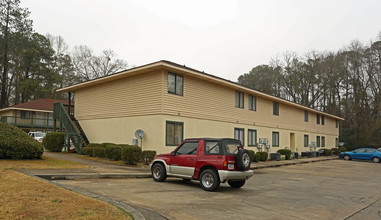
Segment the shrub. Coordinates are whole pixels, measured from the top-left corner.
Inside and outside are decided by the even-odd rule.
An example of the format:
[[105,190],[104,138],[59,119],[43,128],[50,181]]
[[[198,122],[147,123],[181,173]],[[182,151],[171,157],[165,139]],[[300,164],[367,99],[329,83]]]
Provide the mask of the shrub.
[[0,159],[41,159],[43,152],[43,145],[35,140],[23,131],[16,127],[0,121]]
[[268,153],[266,152],[257,152],[257,155],[258,153],[261,157],[260,156],[260,161],[267,161],[268,157]]
[[258,154],[259,152],[255,154],[254,153],[253,162],[259,162],[261,158],[261,154]]
[[95,143],[91,143],[85,146],[90,148],[93,147],[101,147],[101,144]]
[[88,147],[88,144],[86,147],[82,148],[82,151],[81,151],[83,155],[89,155],[91,157],[95,156],[94,155],[94,147]]
[[[342,152],[348,151],[346,147],[342,146],[340,148],[339,146],[339,151]],[[333,147],[332,150],[334,149]]]
[[142,151],[142,161],[145,162],[143,163],[147,165],[151,163],[156,154],[156,151],[146,150],[147,151]]
[[116,145],[113,143],[106,143],[108,142],[104,143],[99,144],[98,143],[99,147],[103,147],[104,148],[108,145]]
[[331,156],[332,154],[332,150],[330,149],[322,149],[324,150],[323,153],[324,156]]
[[111,145],[107,145],[104,150],[105,151],[105,155],[109,160],[118,161],[116,160],[121,160],[121,146],[113,145],[109,144]]
[[254,161],[255,157],[254,159],[255,156],[255,152],[252,150],[248,150],[250,157],[251,161]]
[[47,133],[45,137],[44,136],[43,141],[42,143],[45,148],[46,149],[52,152],[61,152],[64,144],[64,133],[58,132],[50,132],[52,133]]
[[103,147],[93,147],[93,156],[96,157],[104,158],[105,156],[105,148]]
[[126,163],[126,164],[135,165],[140,161],[141,157],[141,148],[137,146],[126,145],[122,145],[122,161]]
[[282,154],[280,155],[285,155],[285,159],[288,160],[292,159],[291,158],[291,150],[285,149],[281,149],[276,152]]
[[335,155],[339,155],[341,153],[339,152],[343,152],[347,151],[345,147],[344,148],[343,150],[345,151],[341,151],[341,146],[339,150],[339,148],[332,148],[331,150],[334,156]]

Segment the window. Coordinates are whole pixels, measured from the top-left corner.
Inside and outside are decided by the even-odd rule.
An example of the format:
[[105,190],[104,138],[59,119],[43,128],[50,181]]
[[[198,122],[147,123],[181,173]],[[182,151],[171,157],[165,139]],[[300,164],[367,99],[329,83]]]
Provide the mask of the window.
[[321,138],[321,147],[325,147],[325,138],[323,135]]
[[204,151],[205,155],[211,155],[215,154],[216,155],[220,155],[221,153],[220,143],[215,141],[206,141],[205,144]]
[[194,141],[196,142],[187,142],[183,143],[178,149],[177,148],[176,155],[196,155],[196,153],[198,145],[198,141]]
[[238,108],[244,108],[244,93],[236,91],[235,100],[235,107]]
[[272,132],[272,146],[275,147],[279,147],[279,132]]
[[279,103],[277,102],[273,102],[273,115],[277,115],[278,117],[279,113]]
[[244,129],[240,128],[235,128],[234,131],[234,139],[240,140],[243,146],[244,144]]
[[335,147],[339,147],[339,139],[337,138],[335,138]]
[[170,93],[182,96],[183,94],[183,76],[171,73],[168,73],[168,93]]
[[305,111],[304,114],[304,121],[307,122],[308,122],[308,111]]
[[336,120],[336,128],[340,127],[339,126],[339,122],[340,121]]
[[317,124],[320,124],[320,115],[317,114]]
[[256,111],[256,96],[249,95],[249,110]]
[[316,147],[320,147],[320,136],[316,136]]
[[166,121],[166,145],[169,146],[176,146],[182,142],[183,140],[183,122],[178,122]]
[[257,132],[258,131],[249,129],[248,132],[248,146],[256,146],[257,144]]
[[30,119],[31,113],[32,112],[26,111],[21,111],[20,114],[21,119]]
[[325,118],[322,114],[321,119],[321,124],[324,125],[325,123]]
[[309,147],[309,136],[308,135],[304,135],[304,147]]

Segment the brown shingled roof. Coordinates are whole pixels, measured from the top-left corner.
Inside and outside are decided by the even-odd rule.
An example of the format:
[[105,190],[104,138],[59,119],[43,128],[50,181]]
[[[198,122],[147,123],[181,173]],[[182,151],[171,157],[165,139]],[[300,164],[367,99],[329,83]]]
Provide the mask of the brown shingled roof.
[[[66,104],[69,102],[66,100],[61,100],[45,98],[41,98],[43,99],[39,99],[28,102],[23,103],[11,106],[11,107],[8,108],[18,108],[33,109],[38,110],[53,111],[53,103],[60,102],[64,103],[62,104]],[[75,102],[72,102],[72,106],[74,103]]]

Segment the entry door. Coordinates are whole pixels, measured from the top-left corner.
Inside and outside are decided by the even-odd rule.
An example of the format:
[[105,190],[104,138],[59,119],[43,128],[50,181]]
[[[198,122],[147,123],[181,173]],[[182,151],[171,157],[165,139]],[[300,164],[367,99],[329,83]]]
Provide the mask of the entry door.
[[296,151],[295,146],[295,133],[290,133],[290,148],[291,152],[295,152]]

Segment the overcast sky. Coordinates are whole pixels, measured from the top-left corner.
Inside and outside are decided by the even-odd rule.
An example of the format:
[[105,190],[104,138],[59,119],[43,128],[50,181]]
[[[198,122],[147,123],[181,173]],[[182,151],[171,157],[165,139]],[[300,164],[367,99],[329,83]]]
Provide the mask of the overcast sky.
[[255,65],[268,64],[271,59],[287,51],[293,51],[302,54],[311,50],[326,51],[336,51],[356,39],[365,43],[375,39],[381,29],[381,0],[233,0],[154,0],[150,1],[138,0],[22,0],[22,6],[29,8],[35,29],[40,34],[61,35],[71,48],[80,45],[87,45],[99,54],[102,50],[111,49],[117,53],[119,58],[125,59],[129,64],[138,66],[161,60],[168,60],[218,76],[231,80],[236,81],[239,75],[249,72]]

